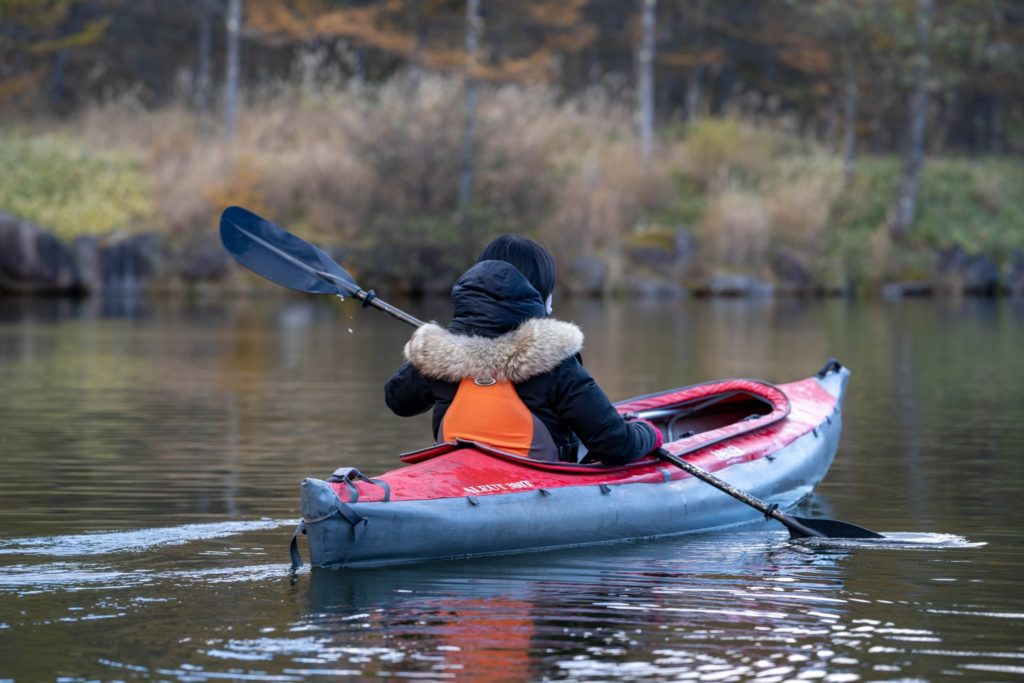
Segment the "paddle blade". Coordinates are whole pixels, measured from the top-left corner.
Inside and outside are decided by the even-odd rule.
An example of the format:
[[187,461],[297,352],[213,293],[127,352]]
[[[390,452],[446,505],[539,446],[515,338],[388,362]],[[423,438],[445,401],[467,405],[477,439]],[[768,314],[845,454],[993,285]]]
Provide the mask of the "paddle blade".
[[818,519],[789,516],[805,527],[820,533],[826,538],[877,539],[885,538],[882,534],[870,530],[847,522],[829,519]]
[[360,289],[351,276],[322,250],[252,212],[236,206],[226,208],[221,216],[220,231],[223,245],[242,265],[265,278],[283,286],[307,293],[352,295]]

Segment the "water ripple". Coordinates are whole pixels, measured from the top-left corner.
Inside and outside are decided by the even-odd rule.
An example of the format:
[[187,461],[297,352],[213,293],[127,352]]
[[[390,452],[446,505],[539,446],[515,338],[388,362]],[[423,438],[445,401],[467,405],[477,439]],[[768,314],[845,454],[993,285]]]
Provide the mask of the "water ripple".
[[0,540],[0,555],[45,555],[59,557],[84,556],[143,551],[162,546],[184,545],[192,542],[225,537],[253,531],[268,530],[295,524],[294,520],[262,519],[258,520],[186,525],[138,529],[126,531],[94,532],[82,534]]

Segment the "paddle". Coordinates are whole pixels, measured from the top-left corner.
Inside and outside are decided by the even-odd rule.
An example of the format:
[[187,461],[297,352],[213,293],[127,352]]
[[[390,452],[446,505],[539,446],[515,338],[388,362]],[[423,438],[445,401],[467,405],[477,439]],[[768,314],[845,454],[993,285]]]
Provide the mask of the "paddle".
[[791,538],[848,538],[852,539],[885,538],[881,534],[859,526],[842,521],[827,519],[813,519],[789,515],[779,510],[777,505],[770,505],[759,499],[736,488],[706,471],[669,452],[662,447],[655,453],[658,457],[679,467],[693,476],[715,487],[763,513],[766,517],[781,522],[789,531]]
[[265,278],[288,288],[309,293],[337,295],[342,298],[348,296],[363,302],[364,307],[371,306],[418,328],[423,322],[377,297],[373,290],[364,290],[355,281],[350,274],[322,250],[252,212],[233,205],[222,212],[220,223],[221,239],[226,249],[242,265]]
[[[363,302],[364,307],[372,306],[418,328],[423,322],[378,298],[372,290],[363,290],[346,270],[320,249],[267,220],[241,207],[233,206],[225,209],[221,216],[220,229],[223,244],[239,263],[265,278],[289,288],[310,293],[353,297]],[[880,534],[849,523],[828,519],[818,520],[791,516],[736,488],[664,449],[659,449],[657,456],[674,464],[696,477],[784,524],[793,538],[812,537],[843,538],[883,538]]]

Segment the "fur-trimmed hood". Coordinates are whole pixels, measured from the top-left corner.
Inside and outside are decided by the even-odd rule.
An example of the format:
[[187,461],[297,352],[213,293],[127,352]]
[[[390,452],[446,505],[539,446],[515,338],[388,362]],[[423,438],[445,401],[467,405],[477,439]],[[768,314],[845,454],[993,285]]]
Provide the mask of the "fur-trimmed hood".
[[493,338],[456,334],[432,323],[421,326],[404,347],[405,358],[424,376],[434,379],[457,382],[466,377],[489,378],[519,382],[550,371],[581,350],[584,339],[582,331],[574,324],[549,318],[533,318],[527,320],[514,330]]

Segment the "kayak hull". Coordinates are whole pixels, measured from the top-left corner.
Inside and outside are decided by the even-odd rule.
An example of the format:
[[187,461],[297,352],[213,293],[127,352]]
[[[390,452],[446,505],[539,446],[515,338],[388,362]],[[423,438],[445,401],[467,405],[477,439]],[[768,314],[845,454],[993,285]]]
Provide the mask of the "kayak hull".
[[[338,483],[306,478],[301,487],[303,521],[312,565],[328,567],[370,567],[423,561],[518,553],[711,531],[764,520],[760,512],[706,483],[684,474],[666,462],[648,468],[659,479],[621,483],[614,475],[603,482],[582,481],[577,485],[567,476],[567,485],[534,487],[519,491],[507,489],[493,495],[465,495],[413,500],[343,500]],[[849,373],[843,367],[823,377],[809,379],[823,390],[815,411],[807,413],[797,429],[788,416],[779,424],[759,430],[780,442],[779,434],[792,437],[783,445],[748,459],[740,456],[745,444],[757,444],[758,435],[701,448],[686,458],[703,467],[730,458],[715,473],[728,483],[784,510],[804,499],[825,476],[837,450],[841,431],[841,403]],[[367,482],[366,491],[378,486]]]

